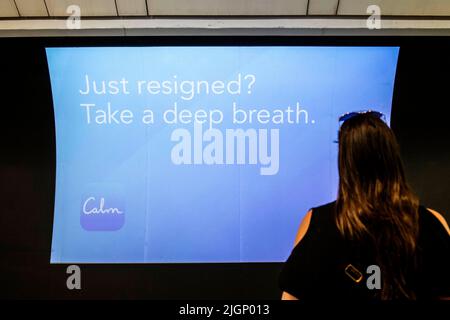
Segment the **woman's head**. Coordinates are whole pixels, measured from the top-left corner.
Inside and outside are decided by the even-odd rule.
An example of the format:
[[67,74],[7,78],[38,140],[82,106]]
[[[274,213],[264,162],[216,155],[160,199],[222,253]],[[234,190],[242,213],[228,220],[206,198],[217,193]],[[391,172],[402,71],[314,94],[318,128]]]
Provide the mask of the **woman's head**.
[[398,144],[392,131],[380,117],[372,113],[360,113],[343,122],[339,132],[339,155],[338,159],[339,175],[339,186],[337,203],[336,222],[340,231],[345,237],[358,240],[362,239],[369,240],[377,252],[376,260],[382,270],[383,286],[381,293],[381,298],[389,298],[402,297],[411,298],[415,296],[408,288],[403,271],[405,261],[411,261],[415,254],[418,229],[418,200],[408,186],[406,181]]
[[387,200],[400,192],[402,188],[407,188],[399,148],[395,137],[392,131],[383,120],[379,117],[370,113],[359,114],[345,121],[342,125],[339,132],[339,156],[338,161],[340,180],[340,191],[345,193],[350,192],[364,198],[364,202],[369,201],[373,201],[377,202],[383,199]]

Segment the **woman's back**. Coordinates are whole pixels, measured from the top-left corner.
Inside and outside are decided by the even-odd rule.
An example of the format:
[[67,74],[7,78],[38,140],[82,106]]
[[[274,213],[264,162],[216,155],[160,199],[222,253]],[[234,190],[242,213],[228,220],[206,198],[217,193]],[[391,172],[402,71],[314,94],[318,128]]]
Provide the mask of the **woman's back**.
[[[381,290],[377,289],[368,289],[367,280],[372,284],[375,268],[367,272],[368,266],[377,266],[378,257],[381,249],[383,255],[389,256],[389,247],[379,248],[373,238],[353,240],[344,237],[336,225],[336,201],[313,209],[307,232],[300,242],[295,247],[280,274],[280,286],[282,290],[300,299],[328,298],[358,300],[379,299]],[[419,206],[418,215],[419,232],[416,245],[416,253],[411,261],[405,261],[400,265],[384,266],[384,268],[402,268],[401,273],[409,290],[415,293],[415,299],[430,299],[442,296],[450,296],[449,290],[450,266],[449,258],[450,248],[450,238],[446,229],[438,219],[423,206]],[[394,270],[385,270],[380,266],[380,277],[387,273],[393,273]]]

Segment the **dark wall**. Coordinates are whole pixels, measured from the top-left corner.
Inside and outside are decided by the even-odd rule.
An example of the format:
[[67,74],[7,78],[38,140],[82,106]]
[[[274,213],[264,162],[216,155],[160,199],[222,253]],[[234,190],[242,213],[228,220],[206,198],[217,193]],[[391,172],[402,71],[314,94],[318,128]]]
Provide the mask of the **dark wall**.
[[400,144],[409,182],[421,199],[422,203],[442,213],[450,221],[450,120],[448,116],[450,112],[450,38],[438,38],[436,39],[410,39],[401,48],[394,97],[392,127],[396,134]]
[[401,50],[395,92],[392,125],[400,142],[410,182],[425,204],[442,212],[449,218],[450,200],[446,193],[450,186],[450,131],[446,114],[450,89],[447,78],[450,74],[450,38],[210,38],[125,38],[55,39],[0,39],[0,86],[1,90],[0,161],[0,270],[0,298],[163,298],[278,299],[280,294],[277,288],[277,275],[281,264],[248,264],[140,265],[82,265],[82,290],[77,292],[66,290],[66,265],[49,265],[53,214],[55,167],[55,147],[54,124],[50,85],[44,50],[45,45],[135,45],[158,44],[170,45],[181,44],[246,44],[353,45],[401,45]]

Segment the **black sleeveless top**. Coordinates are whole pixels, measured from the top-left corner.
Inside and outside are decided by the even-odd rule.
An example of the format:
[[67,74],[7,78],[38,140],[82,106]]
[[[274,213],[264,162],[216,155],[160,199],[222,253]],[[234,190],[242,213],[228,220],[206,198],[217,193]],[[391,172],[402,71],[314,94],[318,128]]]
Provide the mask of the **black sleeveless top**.
[[[304,237],[292,251],[289,257],[283,266],[279,275],[279,283],[280,289],[302,300],[315,299],[345,299],[350,301],[357,300],[368,300],[377,299],[377,288],[369,289],[367,285],[369,279],[374,273],[373,269],[368,272],[367,267],[371,265],[376,265],[375,256],[375,250],[361,243],[353,243],[346,240],[340,234],[334,221],[335,202],[313,209],[310,224]],[[407,284],[416,294],[417,299],[431,299],[441,296],[450,296],[450,238],[445,228],[435,216],[424,207],[419,206],[419,236],[417,246],[417,265],[405,271]],[[381,269],[380,276],[384,276]]]

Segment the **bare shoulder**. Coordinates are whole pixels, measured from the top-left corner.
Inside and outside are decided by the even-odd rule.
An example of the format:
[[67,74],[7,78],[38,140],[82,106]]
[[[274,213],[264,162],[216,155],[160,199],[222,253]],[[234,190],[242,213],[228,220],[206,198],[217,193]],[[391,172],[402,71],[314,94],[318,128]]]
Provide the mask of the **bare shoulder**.
[[443,215],[436,211],[430,208],[427,208],[428,211],[435,216],[444,227],[449,234],[450,236],[450,230],[447,222]]
[[310,224],[312,215],[312,210],[309,210],[304,217],[301,222],[294,242],[294,247],[303,239],[306,234]]

